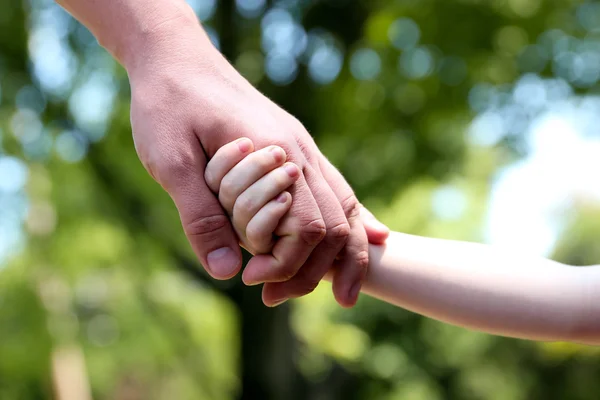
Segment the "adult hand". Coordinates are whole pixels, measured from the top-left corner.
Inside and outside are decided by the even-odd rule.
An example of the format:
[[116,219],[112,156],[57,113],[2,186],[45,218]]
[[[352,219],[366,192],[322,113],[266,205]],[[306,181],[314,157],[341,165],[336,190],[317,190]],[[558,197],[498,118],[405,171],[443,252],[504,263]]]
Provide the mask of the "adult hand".
[[337,257],[333,289],[337,301],[343,306],[352,306],[356,301],[368,263],[367,236],[359,217],[360,206],[353,192],[341,175],[323,156],[301,123],[261,94],[239,75],[211,44],[193,14],[184,13],[166,19],[146,30],[135,51],[122,55],[130,80],[132,92],[131,116],[135,145],[140,159],[153,178],[169,193],[178,208],[185,233],[193,249],[209,273],[216,279],[227,279],[238,273],[241,267],[241,252],[228,218],[204,180],[204,169],[208,159],[224,144],[241,137],[251,138],[257,148],[278,145],[286,151],[289,159],[301,168],[303,175],[291,189],[294,204],[277,232],[279,238],[273,250],[274,258],[257,256],[250,261],[243,274],[244,283],[252,285],[267,282],[263,290],[263,302],[273,307],[289,298],[305,295],[313,290],[331,267]]

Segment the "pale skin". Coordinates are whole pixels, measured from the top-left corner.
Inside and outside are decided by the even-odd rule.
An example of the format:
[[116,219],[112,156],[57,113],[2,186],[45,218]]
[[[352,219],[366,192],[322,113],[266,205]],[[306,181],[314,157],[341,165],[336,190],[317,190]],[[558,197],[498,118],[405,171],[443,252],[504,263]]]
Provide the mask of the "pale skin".
[[[462,327],[497,335],[540,341],[566,341],[591,345],[600,345],[600,266],[586,267],[574,267],[548,260],[480,244],[427,238],[393,232],[383,245],[370,245],[370,265],[362,292],[387,302],[437,320]],[[241,152],[236,142],[222,147],[207,166],[207,180],[229,214],[242,243],[251,252],[265,258],[273,257],[269,253],[278,224],[293,203],[293,196],[285,190],[298,178],[299,173],[292,164],[286,163],[283,148]],[[366,220],[372,219],[365,209],[362,216]]]
[[205,182],[204,175],[207,160],[223,145],[243,136],[249,137],[257,148],[276,145],[285,150],[288,159],[299,168],[300,173],[289,190],[295,200],[277,228],[278,238],[271,250],[272,257],[254,257],[245,268],[243,278],[246,285],[264,283],[263,302],[270,306],[310,293],[330,269],[335,258],[342,264],[333,274],[333,292],[339,304],[348,308],[355,303],[368,267],[368,243],[365,229],[373,241],[383,240],[389,231],[374,219],[363,225],[359,217],[360,206],[352,190],[340,174],[321,153],[301,123],[260,93],[241,76],[213,46],[192,10],[183,0],[56,0],[70,13],[90,30],[98,40],[127,70],[132,91],[131,118],[135,147],[141,161],[152,177],[169,193],[178,209],[183,227],[191,246],[210,275],[218,279],[228,279],[240,272],[242,260],[237,238],[227,215]]

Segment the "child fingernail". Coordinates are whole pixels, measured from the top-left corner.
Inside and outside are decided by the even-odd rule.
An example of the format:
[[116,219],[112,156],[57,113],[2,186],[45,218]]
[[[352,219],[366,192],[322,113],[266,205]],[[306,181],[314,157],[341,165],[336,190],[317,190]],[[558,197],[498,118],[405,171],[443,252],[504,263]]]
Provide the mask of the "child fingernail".
[[286,156],[284,150],[277,146],[273,146],[270,150],[274,157],[277,162],[281,162],[284,161],[285,157]]
[[244,138],[237,140],[237,143],[239,150],[243,153],[249,152],[252,146],[252,142],[249,139],[245,138]]
[[277,202],[285,204],[287,201],[288,197],[286,193],[284,192],[279,195],[276,200]]
[[299,175],[299,171],[297,166],[295,164],[289,163],[284,166],[284,168],[286,172],[291,178],[295,178]]

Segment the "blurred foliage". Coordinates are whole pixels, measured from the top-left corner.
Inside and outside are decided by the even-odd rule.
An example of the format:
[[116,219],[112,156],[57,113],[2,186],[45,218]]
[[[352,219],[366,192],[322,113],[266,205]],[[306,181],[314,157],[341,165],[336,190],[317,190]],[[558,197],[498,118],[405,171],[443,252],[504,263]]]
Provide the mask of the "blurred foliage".
[[[188,247],[170,198],[146,175],[135,154],[129,126],[129,89],[126,75],[97,44],[91,34],[49,0],[0,0],[0,261],[0,369],[0,399],[67,399],[55,394],[55,386],[71,380],[78,361],[59,357],[63,349],[82,348],[93,399],[424,399],[596,399],[600,389],[598,352],[576,345],[534,343],[498,338],[444,325],[365,297],[352,311],[337,308],[325,283],[312,295],[275,310],[261,306],[259,289],[243,287],[239,282],[213,282],[202,272]],[[218,47],[246,78],[305,124],[327,156],[340,168],[363,202],[394,230],[430,236],[481,241],[491,184],[498,169],[527,152],[523,143],[524,125],[511,126],[499,139],[485,145],[469,139],[473,119],[486,113],[492,103],[504,106],[521,77],[555,78],[577,96],[598,93],[600,72],[600,4],[573,0],[399,0],[393,1],[353,0],[190,0]],[[600,216],[596,208],[586,203],[577,210],[557,247],[556,259],[577,264],[600,262],[597,244]],[[524,109],[510,106],[502,118],[512,123]],[[488,121],[484,129],[499,129]]]

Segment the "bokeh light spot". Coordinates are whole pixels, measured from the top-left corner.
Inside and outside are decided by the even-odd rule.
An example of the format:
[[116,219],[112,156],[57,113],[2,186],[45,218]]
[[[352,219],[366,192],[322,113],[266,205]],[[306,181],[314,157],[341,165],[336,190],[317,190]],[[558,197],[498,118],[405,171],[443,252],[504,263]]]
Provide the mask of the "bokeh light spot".
[[206,21],[210,19],[214,14],[217,8],[217,0],[185,0],[192,8],[195,12],[198,17],[201,21]]
[[236,9],[240,15],[246,18],[255,18],[259,16],[264,12],[266,5],[266,0],[236,0]]
[[324,85],[328,84],[335,80],[339,74],[341,70],[343,62],[343,56],[340,50],[336,47],[324,45],[315,50],[309,61],[308,68],[309,75],[316,83]]
[[454,221],[460,219],[465,213],[467,209],[467,197],[463,191],[453,186],[443,186],[435,191],[432,196],[432,208],[435,214],[441,219]]
[[393,23],[390,27],[388,33],[389,38],[393,46],[401,50],[408,50],[414,48],[419,42],[421,35],[420,29],[416,22],[409,18],[400,18]]
[[587,30],[596,32],[600,31],[600,3],[596,2],[587,2],[580,5],[577,9],[577,18],[582,27]]
[[54,232],[57,220],[57,216],[54,207],[48,202],[39,201],[32,204],[29,208],[26,223],[27,230],[30,234],[40,236],[45,236]]
[[353,76],[359,80],[370,80],[376,78],[379,74],[381,70],[381,60],[377,52],[372,49],[358,49],[352,56],[350,62],[350,69]]
[[296,78],[298,71],[298,64],[293,56],[286,54],[282,54],[274,52],[270,52],[267,56],[265,66],[265,70],[267,75],[272,82],[278,85],[286,85],[292,82]]
[[28,171],[27,165],[18,158],[10,156],[0,156],[0,192],[9,193],[15,193],[22,190],[27,181]]
[[468,136],[470,143],[477,146],[488,147],[496,145],[506,134],[507,131],[506,122],[498,112],[488,111],[477,116],[471,124]]
[[536,14],[539,9],[541,5],[541,0],[508,0],[508,4],[511,10],[516,14],[521,17],[525,18],[530,17]]
[[107,123],[112,111],[116,95],[116,84],[114,83],[112,75],[104,72],[95,72],[80,86],[73,92],[69,100],[69,108],[77,124],[86,134],[90,140],[95,141],[99,140],[105,135]]
[[399,67],[401,71],[407,78],[414,79],[421,79],[426,77],[433,72],[434,62],[431,52],[425,48],[422,47],[406,51],[400,56],[399,63]]
[[495,87],[489,84],[477,84],[471,88],[468,98],[471,109],[477,112],[481,112],[485,110],[491,106],[493,102],[496,95],[497,91]]
[[33,68],[35,76],[39,81],[43,89],[52,94],[61,97],[65,96],[68,92],[77,71],[78,62],[69,45],[60,35],[53,26],[43,25],[39,25],[31,31],[29,39],[29,51],[30,57],[33,63]]
[[15,137],[23,144],[28,144],[38,139],[42,135],[43,127],[37,113],[29,109],[22,109],[14,113],[10,121],[10,127]]
[[215,47],[215,48],[220,49],[220,38],[218,33],[215,29],[210,26],[204,25],[204,29],[207,34],[208,35],[211,42]]
[[43,93],[33,86],[27,85],[19,90],[16,97],[15,102],[18,109],[22,110],[27,109],[32,111],[37,114],[41,113],[45,110],[46,106],[46,99]]
[[530,45],[523,48],[521,52],[517,58],[517,63],[518,67],[521,72],[534,72],[539,73],[543,71],[546,65],[548,60],[547,55],[543,48],[538,45]]
[[513,98],[516,104],[530,110],[537,111],[545,106],[547,102],[547,96],[546,87],[543,81],[536,75],[528,74],[525,75],[517,82],[513,91]]
[[516,26],[506,26],[500,29],[499,29],[495,36],[495,45],[497,49],[510,55],[517,55],[528,43],[528,36],[523,28]]
[[58,155],[65,161],[71,163],[75,163],[80,161],[86,156],[88,144],[78,133],[68,131],[70,132],[62,132],[57,138],[55,144],[55,148]]
[[92,319],[87,326],[87,333],[89,341],[93,344],[100,347],[108,346],[114,343],[118,340],[120,332],[119,331],[118,321],[113,317],[109,315],[99,315],[92,318]]

